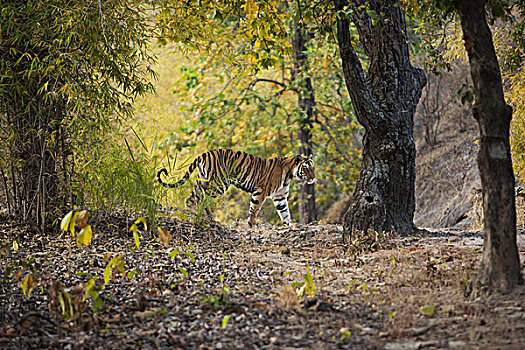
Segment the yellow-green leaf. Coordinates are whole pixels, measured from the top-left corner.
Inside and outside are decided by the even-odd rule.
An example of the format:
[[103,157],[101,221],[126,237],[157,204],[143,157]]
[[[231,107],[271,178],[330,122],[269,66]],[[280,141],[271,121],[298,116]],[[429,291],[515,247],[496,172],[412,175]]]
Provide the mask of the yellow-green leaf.
[[81,248],[83,243],[84,237],[84,230],[82,230],[76,238],[77,247]]
[[62,314],[66,320],[69,320],[72,316],[74,312],[72,302],[71,304],[71,299],[70,295],[66,292],[64,291],[60,291],[59,294],[59,300],[62,310]]
[[435,306],[433,305],[427,305],[422,307],[421,308],[421,312],[426,315],[430,317],[433,316],[435,310]]
[[61,223],[60,227],[62,231],[66,231],[68,230],[71,218],[74,211],[70,211],[69,213],[65,215],[61,222]]
[[79,212],[74,212],[70,222],[70,224],[69,228],[72,236],[74,237],[75,231],[75,227],[76,219],[79,214]]
[[95,285],[95,280],[96,279],[92,278],[85,284],[85,292],[84,296],[82,300],[83,301],[87,300],[92,290],[94,289]]
[[147,231],[147,222],[145,218],[143,217],[141,217],[137,219],[134,223],[134,224],[143,223],[144,227],[144,231]]
[[107,265],[104,271],[104,282],[105,284],[109,283],[113,270],[118,263],[122,258],[122,256],[117,256],[113,258],[112,258]]
[[80,248],[83,244],[86,248],[91,242],[92,236],[92,230],[90,225],[87,225],[82,229],[77,237],[77,246]]
[[19,250],[19,245],[17,241],[18,240],[14,240],[12,246],[12,247],[15,252]]
[[92,238],[92,232],[91,225],[88,225],[82,230],[85,231],[84,241],[84,245],[87,247],[91,242]]
[[181,267],[179,267],[179,271],[187,278],[189,277],[189,273],[188,272],[185,268]]
[[140,236],[138,230],[134,230],[133,232],[134,240],[136,247],[139,248],[140,246]]
[[225,328],[228,323],[228,322],[232,316],[233,315],[227,315],[223,317],[222,322],[222,328]]
[[21,286],[24,296],[26,296],[28,299],[30,295],[32,290],[33,290],[34,280],[33,276],[30,274],[24,277],[21,282]]

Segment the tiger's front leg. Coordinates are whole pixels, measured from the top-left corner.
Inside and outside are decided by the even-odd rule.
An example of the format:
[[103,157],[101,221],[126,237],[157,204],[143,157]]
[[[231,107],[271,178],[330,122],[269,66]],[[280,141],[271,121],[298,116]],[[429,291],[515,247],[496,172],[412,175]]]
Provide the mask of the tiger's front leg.
[[256,218],[266,198],[267,197],[260,192],[261,191],[256,190],[252,195],[250,205],[248,224],[251,227],[256,224]]
[[278,213],[283,224],[287,225],[291,225],[291,217],[288,204],[287,197],[288,199],[289,190],[286,188],[281,191],[275,194],[271,197]]

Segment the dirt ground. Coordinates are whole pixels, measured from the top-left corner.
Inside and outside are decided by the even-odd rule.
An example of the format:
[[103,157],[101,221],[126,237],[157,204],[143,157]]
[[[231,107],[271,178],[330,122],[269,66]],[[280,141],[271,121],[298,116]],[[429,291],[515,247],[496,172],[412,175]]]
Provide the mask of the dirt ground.
[[[156,237],[143,237],[138,249],[123,220],[93,221],[94,238],[87,248],[78,248],[70,235],[37,235],[18,227],[0,225],[1,262],[0,297],[0,349],[56,348],[67,349],[158,349],[332,349],[341,348],[366,349],[522,349],[525,342],[525,286],[521,286],[509,295],[498,295],[472,300],[465,297],[468,281],[474,278],[481,256],[482,237],[480,232],[446,230],[412,237],[383,239],[373,252],[364,250],[369,242],[359,242],[346,251],[341,243],[342,227],[335,225],[299,226],[293,229],[266,225],[250,231],[244,224],[228,227],[193,225],[174,218],[167,218],[158,224],[174,235],[166,247]],[[24,295],[21,285],[28,275],[35,277],[29,297]],[[93,312],[95,296],[89,295],[83,300],[87,290],[96,290],[103,307]],[[520,229],[519,239],[521,262],[525,261],[525,231]],[[108,262],[121,255],[123,264],[107,271]],[[88,288],[92,277],[96,284]]]

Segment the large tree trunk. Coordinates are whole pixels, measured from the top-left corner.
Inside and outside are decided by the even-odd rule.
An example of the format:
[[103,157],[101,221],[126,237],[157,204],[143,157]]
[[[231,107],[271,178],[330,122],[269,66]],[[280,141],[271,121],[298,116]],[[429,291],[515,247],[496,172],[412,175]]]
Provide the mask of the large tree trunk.
[[499,290],[503,293],[509,292],[514,286],[522,282],[520,271],[520,265],[516,239],[515,181],[512,165],[509,140],[509,132],[512,110],[505,102],[500,71],[492,40],[492,35],[486,20],[484,0],[462,0],[455,3],[460,16],[463,30],[465,45],[468,55],[476,96],[473,113],[479,125],[481,137],[480,150],[478,154],[478,164],[483,190],[484,232],[483,256],[479,272],[477,285]]
[[[292,46],[294,53],[294,65],[291,77],[298,84],[298,104],[302,114],[299,127],[300,153],[306,156],[312,155],[312,126],[315,102],[314,92],[311,79],[307,74],[308,71],[305,42],[301,24],[296,23],[292,40]],[[315,201],[315,189],[314,184],[306,184],[302,186],[299,195],[299,210],[300,222],[305,223],[310,223],[316,221],[317,217]]]
[[[374,24],[367,11],[355,9],[351,17],[359,33],[360,43],[369,59],[369,68],[365,75],[360,61],[352,45],[352,37],[349,30],[350,19],[339,13],[337,20],[337,35],[345,80],[358,120],[365,129],[363,140],[363,160],[359,177],[350,207],[344,216],[344,235],[351,235],[354,230],[366,232],[369,228],[379,232],[395,231],[404,234],[410,234],[416,230],[413,220],[415,208],[415,145],[413,137],[413,119],[416,107],[427,79],[422,69],[415,68],[410,64],[404,16],[399,2],[392,0],[368,0],[368,11],[373,11],[377,17]],[[337,10],[343,10],[348,3],[344,0],[334,0]]]

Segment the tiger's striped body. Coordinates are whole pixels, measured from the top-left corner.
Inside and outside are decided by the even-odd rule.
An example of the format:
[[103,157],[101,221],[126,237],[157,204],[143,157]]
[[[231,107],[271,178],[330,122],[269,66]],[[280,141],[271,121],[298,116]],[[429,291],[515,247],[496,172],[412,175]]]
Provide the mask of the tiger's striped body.
[[291,224],[291,218],[288,206],[289,185],[292,179],[297,179],[310,183],[315,183],[314,163],[311,156],[307,158],[300,156],[281,158],[263,159],[244,152],[227,149],[220,149],[203,153],[195,159],[181,180],[173,184],[164,183],[161,178],[162,173],[167,174],[166,169],[161,169],[157,174],[157,180],[164,186],[170,188],[176,188],[187,182],[191,174],[197,169],[198,173],[195,187],[190,195],[186,200],[186,205],[190,206],[198,202],[204,194],[214,197],[221,195],[232,185],[242,190],[252,194],[248,222],[251,227],[256,222],[256,218],[266,198],[270,197],[273,201],[283,224]]

